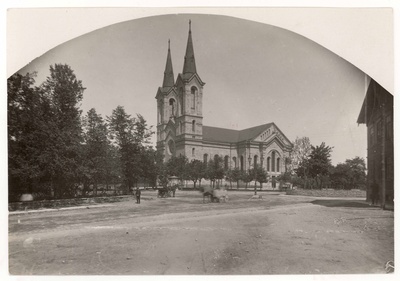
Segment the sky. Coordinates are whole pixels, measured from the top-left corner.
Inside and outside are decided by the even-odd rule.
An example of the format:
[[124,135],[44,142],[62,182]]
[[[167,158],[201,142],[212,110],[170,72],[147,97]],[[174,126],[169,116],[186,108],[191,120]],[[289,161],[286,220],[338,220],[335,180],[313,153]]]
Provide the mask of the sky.
[[121,104],[130,115],[142,114],[150,125],[155,125],[157,114],[155,95],[162,82],[166,62],[168,43],[170,38],[172,59],[175,78],[182,70],[188,34],[188,20],[192,20],[192,32],[197,71],[202,80],[206,83],[203,90],[203,125],[235,129],[243,129],[273,121],[292,142],[298,137],[309,137],[312,145],[319,145],[324,142],[333,148],[332,163],[336,164],[357,156],[366,158],[366,125],[357,125],[356,121],[365,95],[365,74],[356,67],[314,42],[293,32],[266,24],[225,16],[189,14],[148,17],[115,24],[75,38],[49,51],[20,70],[21,74],[38,70],[37,83],[42,82],[49,73],[49,65],[57,63],[69,64],[86,88],[81,106],[84,114],[92,107],[104,117],[110,115],[113,109]]

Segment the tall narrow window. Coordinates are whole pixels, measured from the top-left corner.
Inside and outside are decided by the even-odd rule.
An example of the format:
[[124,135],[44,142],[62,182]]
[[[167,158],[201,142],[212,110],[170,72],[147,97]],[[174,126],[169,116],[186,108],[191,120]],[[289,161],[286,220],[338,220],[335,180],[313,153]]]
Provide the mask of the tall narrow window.
[[195,148],[192,148],[192,156],[195,156]]
[[267,171],[268,171],[272,170],[269,168],[271,168],[270,163],[271,165],[271,159],[269,156],[267,159]]
[[240,156],[240,170],[243,171],[244,167],[244,157],[242,156]]
[[197,89],[196,87],[192,87],[191,90],[191,108],[194,109],[195,109],[196,101]]
[[276,155],[274,154],[276,154],[274,150],[272,153],[272,172],[275,172],[275,162],[276,158],[275,160]]
[[229,167],[229,156],[225,156],[224,159],[224,168],[226,171]]
[[237,168],[237,158],[235,157],[233,157],[232,160],[234,164],[234,168]]
[[179,90],[180,106],[180,112],[182,116],[184,113],[184,99],[183,90],[181,87]]
[[254,157],[254,168],[257,168],[258,161],[258,157],[256,154]]
[[172,117],[176,115],[175,108],[175,101],[172,97],[169,101],[170,111],[170,117]]
[[204,154],[203,157],[203,162],[206,163],[208,162],[208,154]]
[[277,172],[280,172],[280,158],[277,158],[277,164],[276,168]]
[[192,123],[192,132],[195,132],[195,120],[193,120]]

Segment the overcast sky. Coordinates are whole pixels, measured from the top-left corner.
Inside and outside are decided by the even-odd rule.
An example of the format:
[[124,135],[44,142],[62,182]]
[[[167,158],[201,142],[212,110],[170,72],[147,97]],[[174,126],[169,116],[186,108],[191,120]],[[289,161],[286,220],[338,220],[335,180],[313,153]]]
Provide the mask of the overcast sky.
[[49,73],[49,65],[56,63],[69,64],[86,89],[81,107],[85,115],[90,108],[94,108],[105,117],[119,105],[123,105],[129,114],[141,113],[150,125],[155,125],[157,116],[155,95],[162,82],[167,53],[168,39],[171,39],[171,51],[175,78],[182,70],[188,32],[188,20],[192,19],[192,32],[197,71],[201,78],[206,84],[203,91],[203,125],[237,129],[243,129],[273,121],[292,142],[297,137],[308,136],[314,146],[323,142],[333,147],[332,160],[334,165],[356,156],[366,158],[366,125],[357,126],[356,122],[365,94],[365,75],[359,69],[317,44],[292,32],[265,24],[224,16],[190,15],[184,14],[149,17],[116,24],[76,38],[51,50],[22,69],[22,73],[38,71],[37,81],[42,82]]

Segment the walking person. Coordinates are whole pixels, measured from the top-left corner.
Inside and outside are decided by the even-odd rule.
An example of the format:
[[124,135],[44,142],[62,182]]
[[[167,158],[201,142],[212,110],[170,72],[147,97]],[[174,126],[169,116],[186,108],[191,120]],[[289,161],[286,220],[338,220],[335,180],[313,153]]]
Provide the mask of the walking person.
[[135,196],[136,194],[136,200],[137,202],[135,203],[140,204],[141,191],[138,186],[136,189]]

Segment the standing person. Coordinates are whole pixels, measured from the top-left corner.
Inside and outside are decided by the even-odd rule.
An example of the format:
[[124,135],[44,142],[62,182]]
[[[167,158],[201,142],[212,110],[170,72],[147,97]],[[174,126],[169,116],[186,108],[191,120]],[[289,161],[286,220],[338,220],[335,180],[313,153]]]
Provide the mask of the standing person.
[[374,180],[371,187],[372,191],[371,195],[372,203],[371,201],[372,205],[373,205],[377,204],[379,200],[379,186],[376,182],[375,180]]
[[139,187],[136,188],[136,194],[135,192],[137,203],[138,204],[140,204],[141,190],[140,191]]

